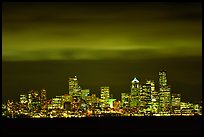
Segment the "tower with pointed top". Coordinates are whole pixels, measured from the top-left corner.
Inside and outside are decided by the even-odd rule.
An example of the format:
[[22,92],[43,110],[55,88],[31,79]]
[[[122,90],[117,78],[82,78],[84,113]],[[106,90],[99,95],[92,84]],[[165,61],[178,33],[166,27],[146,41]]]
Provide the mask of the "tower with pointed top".
[[140,94],[140,89],[139,80],[135,77],[131,82],[132,85],[131,86],[130,103],[130,107],[135,108],[133,107],[138,107],[139,105],[140,99],[139,101],[140,97],[139,98]]

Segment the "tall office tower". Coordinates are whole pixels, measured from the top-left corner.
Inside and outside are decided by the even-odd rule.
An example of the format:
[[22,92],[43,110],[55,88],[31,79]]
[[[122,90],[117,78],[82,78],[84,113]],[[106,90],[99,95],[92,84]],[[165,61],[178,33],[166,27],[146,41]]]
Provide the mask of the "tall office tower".
[[81,91],[81,97],[84,101],[89,94],[90,94],[90,90],[88,89],[84,89],[82,90]]
[[131,106],[130,105],[130,97],[128,93],[121,93],[121,107],[123,108]]
[[107,86],[102,86],[104,87],[100,87],[101,91],[101,108],[105,108],[110,106],[109,105],[108,101],[110,97],[110,88]]
[[30,90],[32,91],[28,91],[28,107],[29,111],[32,111],[33,107],[32,109],[32,102],[33,96],[32,96],[34,93],[33,94],[34,90]]
[[40,95],[40,99],[41,101],[45,101],[47,99],[46,96],[46,90],[44,89],[42,89]]
[[166,71],[160,71],[159,74],[159,82],[160,88],[163,87],[167,86],[167,76]]
[[131,95],[130,99],[131,97],[130,103],[130,107],[138,107],[139,105],[140,99],[139,101],[140,97],[140,90],[139,79],[138,81],[136,77],[130,82],[132,83],[131,88],[131,92],[130,97]]
[[160,107],[160,110],[159,110],[161,114],[170,114],[171,110],[171,97],[170,88],[168,87],[167,80],[167,76],[166,71],[160,71],[159,74],[159,87],[160,91],[159,94],[160,102],[159,100],[160,105],[159,103]]
[[46,95],[46,90],[44,89],[42,89],[40,93],[40,97],[41,107],[42,111],[45,112],[47,107],[46,98],[47,100]]
[[78,82],[77,76],[69,78],[69,94],[75,96],[80,96],[81,92],[80,94],[80,90],[81,90],[79,85]]
[[22,113],[23,113],[27,112],[28,104],[27,96],[25,95],[20,95],[20,108]]
[[171,101],[172,99],[171,103],[172,101],[172,114],[175,115],[173,114],[177,115],[180,115],[181,113],[180,104],[181,106],[181,94],[172,93]]
[[149,112],[150,112],[151,102],[151,85],[149,84],[143,84],[142,87],[142,89],[140,93],[140,112],[144,113]]
[[153,80],[149,80],[145,83],[148,84],[150,84],[151,88],[151,104],[150,108],[152,113],[154,114],[158,113],[159,109],[159,96],[157,90],[156,92],[155,83]]

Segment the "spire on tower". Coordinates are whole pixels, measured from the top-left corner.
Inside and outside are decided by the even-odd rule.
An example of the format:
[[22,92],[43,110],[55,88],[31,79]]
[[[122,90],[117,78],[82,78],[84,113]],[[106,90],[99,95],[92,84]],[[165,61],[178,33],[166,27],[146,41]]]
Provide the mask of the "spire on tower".
[[135,77],[132,81],[132,82],[136,83],[134,82],[139,83],[139,80]]

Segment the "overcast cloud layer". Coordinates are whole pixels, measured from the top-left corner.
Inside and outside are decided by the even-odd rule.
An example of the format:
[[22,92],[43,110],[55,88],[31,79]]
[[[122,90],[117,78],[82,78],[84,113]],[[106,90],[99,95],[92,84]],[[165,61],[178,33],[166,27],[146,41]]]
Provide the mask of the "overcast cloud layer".
[[[107,59],[117,59],[123,58],[127,53],[126,59],[137,59],[137,57],[133,54],[141,51],[146,54],[138,57],[140,58],[151,58],[155,55],[161,57],[168,56],[201,56],[202,42],[201,34],[202,26],[202,21],[201,4],[197,3],[186,3],[180,4],[170,3],[134,3],[130,4],[92,3],[29,3],[3,3],[3,48],[3,60],[77,60],[84,59],[88,60]],[[154,54],[150,57],[148,53]]]

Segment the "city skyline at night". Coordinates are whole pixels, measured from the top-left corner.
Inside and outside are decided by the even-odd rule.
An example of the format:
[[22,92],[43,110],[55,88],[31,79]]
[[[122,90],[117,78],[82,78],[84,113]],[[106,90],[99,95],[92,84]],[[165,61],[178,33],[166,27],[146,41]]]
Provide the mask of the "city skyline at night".
[[168,79],[166,71],[159,71],[159,86],[157,87],[154,80],[148,80],[142,84],[135,76],[132,81],[129,92],[121,93],[121,98],[119,99],[114,98],[111,92],[111,88],[107,85],[100,86],[100,97],[90,92],[90,89],[83,89],[80,85],[77,76],[70,77],[68,81],[68,92],[61,95],[57,95],[51,98],[47,98],[47,90],[42,88],[40,92],[36,90],[31,90],[26,94],[21,94],[18,103],[10,99],[5,103],[3,103],[2,110],[2,117],[13,118],[23,117],[32,118],[52,118],[91,117],[116,116],[195,116],[202,115],[202,101],[196,104],[189,102],[184,102],[182,99],[182,95],[171,91],[171,87],[168,83]]
[[159,135],[166,136],[194,134],[196,136],[202,134],[202,92],[202,2],[127,2],[40,2],[2,2],[2,121],[2,133],[16,136],[23,134],[29,136],[32,132],[35,136],[48,134],[53,135],[78,135],[82,136],[91,135],[120,135],[124,136],[133,135]]
[[[98,91],[93,91],[91,87],[87,87],[85,88],[80,86],[80,88],[87,89],[88,89],[91,94],[97,94],[95,95],[100,96],[101,87],[105,86],[106,88],[106,86],[110,88],[109,90],[111,89],[110,85],[106,85],[108,84],[104,85],[98,85],[99,87],[98,86]],[[144,80],[140,80],[144,83],[147,82],[147,83],[152,81],[154,82],[154,86],[158,88],[157,90],[159,90],[160,84],[158,83],[162,82],[160,80],[158,81],[151,79],[146,79]],[[71,90],[70,83],[65,83],[65,85],[69,88],[67,89],[66,90],[64,93],[61,94],[65,94],[70,93],[70,88]],[[74,80],[75,78],[77,82],[77,86],[79,84],[79,85],[83,85],[84,84],[79,81],[79,83],[78,82],[78,78],[75,74],[73,78]],[[117,95],[117,98],[114,94],[114,97],[112,93],[113,93],[111,90],[112,97],[116,98],[117,100],[121,99],[121,94],[122,92],[121,91],[119,98]],[[131,80],[133,81],[137,81],[135,82],[142,83],[138,80],[138,76],[137,78],[135,77]],[[195,103],[200,103],[201,100],[197,100],[193,103],[197,102]],[[32,89],[28,89],[28,91],[31,90],[36,90],[37,92],[37,89],[31,88]],[[129,90],[126,91],[122,93],[124,93],[132,92]],[[15,98],[11,100],[14,100],[12,101],[19,101],[19,99],[17,100]],[[167,85],[171,88],[172,88],[172,87],[172,85],[170,84]],[[44,85],[44,88],[39,89],[39,90],[46,89]],[[47,97],[51,97],[47,94],[46,95]],[[176,92],[177,91],[173,91],[175,94]],[[26,92],[22,92],[22,94],[24,93]],[[166,70],[163,71],[166,72]],[[69,80],[71,78],[70,76]],[[128,86],[131,87],[131,85]],[[172,89],[171,89],[171,93],[172,91]]]
[[[168,70],[168,76],[169,83],[172,87],[172,92],[181,93],[183,101],[197,103],[202,99],[202,8],[201,3],[181,3],[143,2],[127,3],[85,2],[73,3],[75,2],[60,3],[30,2],[32,3],[20,2],[4,2],[2,5],[2,102],[5,102],[12,97],[14,101],[19,101],[19,95],[33,89],[40,90],[44,88],[48,91],[48,98],[52,98],[56,95],[61,95],[67,92],[67,78],[75,75],[80,79],[81,87],[87,89],[99,96],[100,94],[100,85],[108,85],[115,99],[120,99],[121,93],[125,93],[129,91],[130,81],[132,77],[137,76],[141,83],[145,83],[147,79],[158,79],[157,72],[163,69]],[[158,81],[154,82],[158,87]]]

